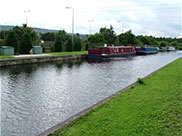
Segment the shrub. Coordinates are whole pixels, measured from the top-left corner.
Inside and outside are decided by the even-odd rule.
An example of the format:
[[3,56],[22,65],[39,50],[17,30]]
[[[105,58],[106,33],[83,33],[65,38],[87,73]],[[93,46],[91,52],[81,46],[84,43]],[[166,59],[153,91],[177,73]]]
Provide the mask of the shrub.
[[61,37],[59,37],[61,36],[57,34],[56,36],[56,40],[54,45],[54,49],[56,49],[53,51],[57,52],[61,52],[62,50],[62,46],[63,42]]
[[144,80],[142,78],[138,78],[137,81],[139,84],[144,84]]
[[5,43],[6,46],[10,46],[14,47],[15,53],[18,53],[18,43],[16,35],[16,33],[12,30],[11,29],[8,33]]
[[67,43],[66,46],[66,51],[71,52],[72,52],[72,41],[71,37],[68,37]]
[[20,45],[20,53],[23,54],[29,54],[29,53],[32,48],[32,39],[29,33],[28,32],[24,32],[24,33],[21,40]]

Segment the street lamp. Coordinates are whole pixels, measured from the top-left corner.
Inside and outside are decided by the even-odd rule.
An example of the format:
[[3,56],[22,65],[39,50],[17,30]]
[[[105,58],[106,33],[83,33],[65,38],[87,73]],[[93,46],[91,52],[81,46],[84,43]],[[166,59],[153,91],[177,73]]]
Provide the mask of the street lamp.
[[89,30],[90,35],[91,33],[91,23],[95,21],[93,20],[88,20],[88,22],[90,23]]
[[122,34],[124,32],[123,23],[124,22],[119,21],[116,22],[120,23],[121,22],[122,26]]
[[28,12],[30,12],[30,10],[27,10],[23,12],[26,14],[26,26],[28,23]]
[[72,44],[74,44],[74,8],[72,7],[64,7],[67,9],[72,9]]
[[[4,41],[6,38],[5,29],[4,32]],[[6,24],[7,23],[4,23],[4,27]]]

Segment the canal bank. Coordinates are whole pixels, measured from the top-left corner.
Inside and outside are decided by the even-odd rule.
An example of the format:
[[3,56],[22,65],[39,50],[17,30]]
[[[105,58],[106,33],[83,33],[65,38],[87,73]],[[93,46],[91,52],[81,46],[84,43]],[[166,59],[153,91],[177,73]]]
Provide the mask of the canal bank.
[[[182,57],[176,61],[172,63],[171,62],[148,75],[144,77],[144,84],[142,85],[136,82],[130,85],[119,91],[84,110],[64,121],[58,124],[37,136],[46,136],[52,134],[51,136],[66,135],[103,135],[138,135],[142,134],[147,135],[157,135],[161,134],[166,135],[174,135],[182,133],[182,125],[180,125],[182,122],[182,118],[179,119],[177,118],[182,117],[180,110],[182,107],[180,103],[182,94],[180,91],[182,83],[182,72],[181,68],[182,64]],[[125,91],[125,93],[121,93]]]
[[167,53],[159,53],[154,55],[142,56],[137,56],[125,59],[115,58],[112,60],[104,60],[100,62],[94,62],[78,60],[73,60],[61,62],[49,63],[40,63],[28,65],[20,65],[5,67],[1,67],[0,71],[1,75],[0,77],[1,81],[1,108],[3,109],[1,112],[1,134],[11,136],[17,135],[20,136],[34,136],[73,116],[113,94],[122,89],[135,82],[138,78],[142,78],[160,68],[182,56],[181,52],[169,52]]
[[5,66],[19,65],[30,64],[39,63],[52,62],[56,62],[70,60],[81,59],[85,59],[87,55],[85,54],[81,54],[65,55],[51,55],[45,54],[43,55],[29,55],[19,56],[11,58],[8,58],[0,59],[0,67]]

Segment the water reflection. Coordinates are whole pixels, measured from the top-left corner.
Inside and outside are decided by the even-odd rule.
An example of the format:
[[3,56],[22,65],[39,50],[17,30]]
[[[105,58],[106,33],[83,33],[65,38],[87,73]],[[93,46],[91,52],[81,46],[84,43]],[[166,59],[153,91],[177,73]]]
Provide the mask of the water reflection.
[[2,119],[1,124],[1,131],[2,136],[32,136],[41,132],[47,129],[73,115],[121,89],[134,82],[135,82],[138,77],[143,77],[170,62],[182,56],[181,53],[170,52],[172,53],[160,53],[155,55],[145,56],[139,56],[128,58],[116,58],[97,62],[89,61],[73,61],[54,63],[26,65],[22,66],[16,66],[3,68],[0,70],[1,74],[0,78],[2,83],[1,92],[1,115]]

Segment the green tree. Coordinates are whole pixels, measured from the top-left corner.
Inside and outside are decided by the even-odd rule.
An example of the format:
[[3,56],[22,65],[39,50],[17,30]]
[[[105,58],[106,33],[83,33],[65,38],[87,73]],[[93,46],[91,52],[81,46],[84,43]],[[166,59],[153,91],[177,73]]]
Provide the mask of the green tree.
[[100,33],[97,33],[93,35],[89,35],[87,38],[87,42],[94,43],[104,43],[105,42],[104,35]]
[[14,47],[15,53],[15,54],[19,53],[17,40],[16,33],[12,30],[11,29],[8,33],[7,37],[6,38],[5,44],[6,46],[10,46]]
[[177,41],[174,41],[170,44],[174,47],[178,46],[178,45]]
[[74,45],[73,50],[76,51],[81,51],[81,43],[82,45],[81,40],[79,36],[75,36],[74,41]]
[[23,54],[29,54],[29,53],[32,48],[32,40],[31,35],[27,32],[25,32],[22,36],[22,38],[20,42],[20,53]]
[[54,51],[57,52],[61,52],[62,50],[63,42],[61,36],[58,34],[56,34],[56,40],[54,46]]
[[13,28],[13,32],[14,30],[17,36],[18,41],[20,42],[21,40],[21,38],[25,32],[29,33],[31,37],[32,41],[37,41],[39,37],[37,33],[30,27],[27,27],[26,23],[25,25],[24,23],[22,27],[16,26]]
[[69,35],[66,43],[66,51],[67,51],[71,52],[72,50],[72,39]]
[[7,35],[9,31],[7,30],[4,30],[0,31],[0,39],[1,39],[5,40]]
[[69,37],[64,30],[60,30],[58,33],[61,37],[64,43],[65,41],[66,43],[67,38]]
[[115,44],[117,38],[116,34],[113,29],[112,25],[111,24],[109,29],[105,27],[100,29],[100,33],[103,34],[105,41],[107,44]]
[[151,45],[150,39],[146,36],[138,36],[138,38],[137,36],[138,40],[142,42],[144,46],[145,45]]
[[130,30],[126,32],[121,34],[117,37],[119,37],[120,44],[125,45],[137,45],[138,41],[137,43],[137,38],[136,37],[132,32],[131,30]]
[[84,50],[88,50],[89,49],[89,45],[88,42],[86,42],[84,43],[85,47]]
[[55,41],[56,38],[54,37],[56,37],[55,34],[56,33],[52,33],[49,32],[45,33],[41,33],[41,37],[40,38],[44,41]]
[[167,42],[163,41],[160,43],[160,47],[166,47],[167,46]]

